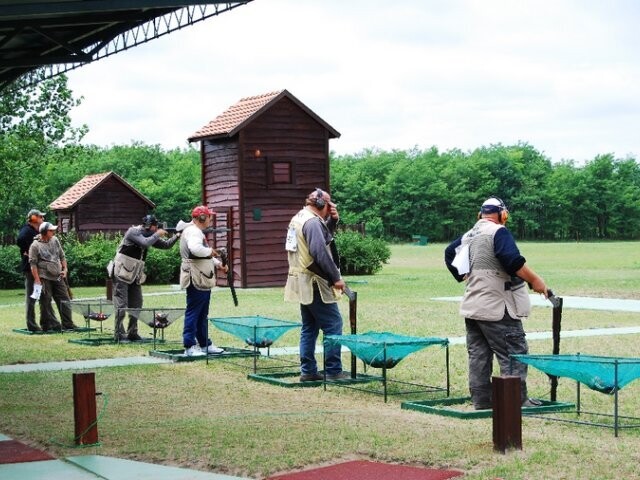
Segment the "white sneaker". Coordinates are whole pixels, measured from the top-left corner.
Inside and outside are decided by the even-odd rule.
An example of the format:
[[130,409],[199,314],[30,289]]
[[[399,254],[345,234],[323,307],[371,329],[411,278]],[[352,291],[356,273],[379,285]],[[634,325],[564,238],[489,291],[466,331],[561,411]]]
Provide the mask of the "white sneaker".
[[190,357],[203,356],[207,354],[201,350],[203,349],[201,349],[197,344],[185,349],[184,355]]
[[220,354],[224,352],[224,349],[211,344],[203,351],[203,354]]

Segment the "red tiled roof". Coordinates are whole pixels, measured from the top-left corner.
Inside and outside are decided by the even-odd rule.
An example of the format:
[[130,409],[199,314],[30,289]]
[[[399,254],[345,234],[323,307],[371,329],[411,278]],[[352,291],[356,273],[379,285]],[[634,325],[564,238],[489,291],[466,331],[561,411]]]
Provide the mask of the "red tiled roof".
[[219,136],[231,136],[236,133],[254,118],[268,108],[273,103],[285,96],[293,101],[317,121],[330,131],[333,138],[338,137],[341,135],[329,125],[321,119],[285,89],[279,91],[243,98],[229,108],[217,117],[188,138],[189,142],[193,142],[201,139]]
[[72,186],[49,205],[50,210],[61,210],[73,208],[81,199],[110,177],[114,177],[140,197],[154,209],[155,204],[148,199],[127,182],[115,173],[110,171],[104,173],[88,175],[84,177]]

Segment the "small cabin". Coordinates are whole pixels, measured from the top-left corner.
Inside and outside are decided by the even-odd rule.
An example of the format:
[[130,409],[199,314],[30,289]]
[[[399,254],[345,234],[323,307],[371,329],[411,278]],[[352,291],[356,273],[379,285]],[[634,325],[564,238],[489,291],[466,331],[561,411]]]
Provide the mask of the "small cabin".
[[49,209],[56,215],[58,228],[62,233],[76,232],[79,238],[85,238],[97,232],[114,233],[124,233],[130,226],[140,224],[143,217],[155,208],[155,204],[113,171],[99,174],[87,175],[71,187],[50,204]]
[[288,224],[292,216],[304,205],[305,197],[317,187],[329,191],[329,140],[341,136],[337,131],[286,90],[243,98],[188,138],[190,142],[200,142],[203,203],[216,212],[214,232],[211,237],[213,248],[226,247],[234,269],[234,284],[238,287],[282,286],[286,282],[288,267],[284,241]]

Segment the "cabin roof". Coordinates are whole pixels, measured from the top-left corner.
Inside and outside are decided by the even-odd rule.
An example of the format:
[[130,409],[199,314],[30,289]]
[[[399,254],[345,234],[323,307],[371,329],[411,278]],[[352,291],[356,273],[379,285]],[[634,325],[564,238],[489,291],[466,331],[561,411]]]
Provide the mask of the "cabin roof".
[[323,120],[311,110],[285,89],[260,95],[242,98],[235,104],[190,136],[187,141],[191,142],[214,138],[225,138],[232,137],[280,100],[285,97],[290,99],[311,117],[329,131],[330,138],[337,138],[341,134]]
[[50,210],[64,210],[74,208],[85,197],[90,193],[98,188],[109,179],[113,178],[123,184],[126,188],[130,190],[151,208],[155,208],[155,204],[152,202],[121,177],[114,172],[110,171],[109,172],[87,175],[69,188],[49,205]]

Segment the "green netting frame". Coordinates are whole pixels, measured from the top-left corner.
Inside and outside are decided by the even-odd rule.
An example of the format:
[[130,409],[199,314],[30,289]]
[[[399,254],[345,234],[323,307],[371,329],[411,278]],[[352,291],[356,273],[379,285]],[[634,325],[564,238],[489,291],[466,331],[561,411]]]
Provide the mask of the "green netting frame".
[[640,376],[640,358],[612,357],[577,354],[573,355],[511,355],[514,359],[532,366],[550,375],[561,377],[569,377],[586,385],[596,391],[608,394],[613,394]]
[[213,325],[221,330],[233,335],[241,340],[245,341],[248,345],[260,348],[268,347],[290,329],[302,327],[301,323],[287,321],[257,316],[245,316],[241,317],[232,317],[208,318]]
[[83,316],[86,322],[90,320],[102,322],[111,316],[114,311],[113,303],[103,300],[97,300],[93,301],[87,300],[72,300],[70,301],[63,302],[70,306],[71,310],[76,313]]
[[345,346],[350,349],[352,353],[368,365],[375,368],[392,368],[408,355],[426,347],[433,345],[447,346],[449,342],[447,338],[429,337],[417,337],[407,336],[386,332],[377,332],[371,331],[360,334],[344,335],[328,335],[324,337],[327,346]]
[[159,329],[163,329],[167,327],[177,320],[184,316],[185,310],[181,308],[162,308],[157,307],[153,308],[126,308],[120,309],[120,311],[126,313],[131,317],[135,318],[152,328]]

